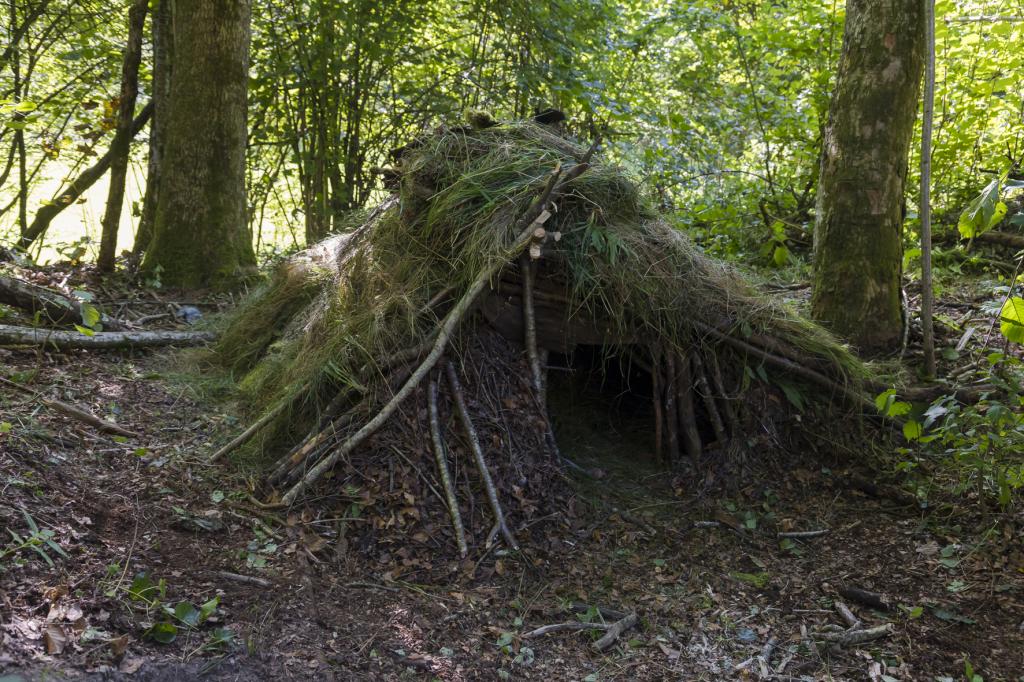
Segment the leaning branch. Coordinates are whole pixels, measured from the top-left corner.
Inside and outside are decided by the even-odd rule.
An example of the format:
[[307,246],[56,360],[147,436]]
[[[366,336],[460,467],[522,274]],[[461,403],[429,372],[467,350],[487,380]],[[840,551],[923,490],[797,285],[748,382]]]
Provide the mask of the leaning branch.
[[454,366],[449,360],[445,366],[454,404],[458,415],[463,426],[488,497],[490,506],[495,517],[496,525],[508,545],[511,549],[518,550],[518,544],[507,523],[497,495],[497,491],[483,455],[482,449],[469,413],[458,377]]
[[447,462],[440,424],[438,404],[438,385],[435,379],[431,378],[429,383],[428,396],[429,417],[431,434],[437,466],[453,526],[461,558],[465,558],[468,553],[464,530],[453,483]]

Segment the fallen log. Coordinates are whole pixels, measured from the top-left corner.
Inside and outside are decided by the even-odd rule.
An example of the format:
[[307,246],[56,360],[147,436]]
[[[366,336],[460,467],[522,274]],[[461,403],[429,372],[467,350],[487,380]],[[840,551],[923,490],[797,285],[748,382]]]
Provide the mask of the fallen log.
[[61,350],[80,348],[85,349],[118,349],[167,346],[174,345],[199,345],[213,340],[217,337],[213,332],[199,331],[138,331],[96,332],[90,336],[77,331],[60,331],[5,325],[0,325],[0,346],[22,345],[52,347]]
[[[21,309],[31,314],[41,313],[46,322],[54,324],[79,324],[83,319],[83,302],[34,284],[15,278],[0,276],[0,303]],[[126,330],[126,325],[120,321],[101,313],[99,321],[105,330],[112,331]]]

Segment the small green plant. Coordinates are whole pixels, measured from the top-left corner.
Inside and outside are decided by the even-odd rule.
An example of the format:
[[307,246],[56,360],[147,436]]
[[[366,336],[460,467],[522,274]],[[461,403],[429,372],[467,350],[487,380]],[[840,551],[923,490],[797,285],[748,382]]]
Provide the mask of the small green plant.
[[[0,551],[0,562],[11,556],[16,556],[25,550],[30,550],[36,553],[50,566],[54,566],[53,560],[49,555],[47,550],[51,551],[64,558],[68,558],[67,554],[53,539],[55,532],[50,529],[40,529],[34,519],[23,507],[21,512],[29,529],[29,534],[23,537],[12,529],[7,529],[12,538],[11,542]],[[4,565],[0,563],[0,570]]]
[[248,543],[247,548],[244,553],[247,567],[259,569],[266,567],[268,558],[276,552],[278,548],[276,541],[258,528],[254,529],[256,537]]
[[[127,592],[130,600],[143,605],[152,617],[152,621],[146,628],[143,635],[161,644],[168,644],[174,641],[180,632],[197,630],[216,612],[221,597],[217,596],[197,607],[188,601],[181,601],[174,604],[166,601],[166,582],[163,578],[155,582],[146,571],[136,575]],[[225,647],[231,640],[232,636],[229,630],[222,628],[214,632],[209,644]]]

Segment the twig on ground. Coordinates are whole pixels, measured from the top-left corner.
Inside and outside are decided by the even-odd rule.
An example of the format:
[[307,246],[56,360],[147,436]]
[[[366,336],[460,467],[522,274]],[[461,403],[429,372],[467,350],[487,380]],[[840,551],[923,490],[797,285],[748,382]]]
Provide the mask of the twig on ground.
[[214,571],[213,574],[221,578],[241,583],[254,585],[265,588],[270,588],[274,584],[270,581],[259,577],[239,574],[226,571]]
[[609,631],[613,626],[612,624],[598,623],[587,623],[575,621],[554,624],[543,626],[522,635],[523,639],[529,639],[545,635],[553,632],[594,630]]
[[603,652],[611,647],[625,631],[635,626],[638,622],[638,617],[636,613],[631,613],[611,625],[603,636],[592,644],[592,648],[596,651]]
[[881,625],[864,629],[853,629],[835,633],[820,633],[816,635],[818,639],[843,646],[853,646],[891,635],[895,629],[893,623],[886,623]]
[[83,409],[58,400],[49,398],[30,388],[4,378],[0,376],[0,383],[30,395],[43,405],[72,418],[104,431],[127,437],[137,438],[140,434],[98,417]]
[[861,624],[860,620],[843,602],[836,602],[834,605],[836,610],[851,629],[858,628]]
[[601,617],[605,619],[616,620],[620,620],[630,614],[626,612],[597,605],[592,605],[579,602],[573,602],[570,606],[570,610],[575,613],[586,613],[592,609],[596,609]]
[[846,598],[871,607],[882,610],[889,610],[891,606],[888,598],[881,594],[862,589],[854,586],[843,586],[838,591],[840,595]]
[[830,529],[819,529],[821,530],[801,531],[795,531],[779,532],[776,534],[778,538],[805,539],[820,537],[829,533]]

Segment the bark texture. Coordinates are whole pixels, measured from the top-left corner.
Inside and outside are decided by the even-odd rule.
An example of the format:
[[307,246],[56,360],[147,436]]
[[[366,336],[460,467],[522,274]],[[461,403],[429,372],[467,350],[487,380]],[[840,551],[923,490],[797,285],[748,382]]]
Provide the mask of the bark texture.
[[165,112],[170,96],[170,71],[173,60],[171,50],[170,2],[159,2],[154,9],[151,23],[153,54],[152,94],[151,99],[153,106],[153,120],[150,127],[149,148],[143,209],[132,250],[133,254],[137,256],[148,249],[152,239],[160,181],[166,124]]
[[143,271],[162,267],[160,278],[166,284],[188,288],[229,286],[254,272],[255,260],[246,218],[245,165],[247,87],[249,59],[251,0],[175,0],[171,7],[174,64],[171,72],[170,95],[161,114],[166,116],[164,150],[152,240],[143,263]]
[[898,343],[902,327],[901,287],[901,239],[908,151],[912,137],[923,65],[924,25],[923,3],[919,0],[848,0],[841,59],[824,139],[814,239],[815,272],[812,308],[813,316],[866,352],[889,349]]
[[141,59],[143,30],[148,7],[148,0],[136,0],[129,10],[128,25],[128,37],[123,57],[117,126],[110,152],[112,156],[107,203],[102,221],[102,235],[97,265],[101,271],[110,272],[114,271],[117,240],[124,198],[125,186],[132,137],[131,128],[138,91],[138,75]]

